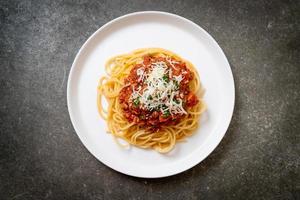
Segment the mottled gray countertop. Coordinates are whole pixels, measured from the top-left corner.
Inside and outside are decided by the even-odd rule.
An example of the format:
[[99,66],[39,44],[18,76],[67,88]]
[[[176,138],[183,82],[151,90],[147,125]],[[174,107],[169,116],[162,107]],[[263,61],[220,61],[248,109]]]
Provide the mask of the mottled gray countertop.
[[[300,0],[288,1],[180,1],[124,1],[120,0],[104,1],[85,0],[79,1],[10,1],[0,0],[0,188],[0,199],[60,199],[212,199],[300,199],[300,161],[299,157],[300,147],[299,135],[300,131],[300,4]],[[208,158],[190,170],[175,176],[159,179],[143,179],[131,177],[116,172],[105,166],[93,157],[82,144],[76,134],[70,121],[66,101],[66,88],[68,74],[76,53],[88,37],[105,23],[121,15],[142,10],[158,10],[176,13],[193,21],[208,31],[217,41],[224,51],[231,65],[236,85],[236,103],[232,122],[222,142]]]

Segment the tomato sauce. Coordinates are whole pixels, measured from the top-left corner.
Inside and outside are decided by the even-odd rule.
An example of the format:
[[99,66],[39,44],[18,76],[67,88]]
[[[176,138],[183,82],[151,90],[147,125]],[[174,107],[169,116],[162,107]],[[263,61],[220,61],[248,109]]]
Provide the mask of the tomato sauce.
[[194,77],[193,73],[189,70],[184,62],[170,58],[145,56],[143,59],[143,63],[135,65],[128,76],[125,79],[125,87],[120,91],[119,96],[119,102],[123,111],[124,116],[129,122],[133,122],[141,126],[155,130],[159,130],[162,125],[169,125],[176,124],[183,118],[185,114],[181,113],[174,114],[169,112],[164,113],[159,109],[154,109],[150,110],[146,108],[137,100],[132,98],[133,89],[137,89],[139,87],[143,88],[147,87],[144,80],[140,79],[138,75],[137,70],[142,67],[146,73],[150,72],[152,68],[152,64],[159,62],[164,62],[168,68],[173,73],[168,73],[166,79],[171,79],[177,76],[181,75],[182,79],[178,85],[178,94],[174,97],[176,101],[182,101],[182,107],[186,110],[187,108],[195,106],[199,101],[197,97],[194,93],[190,91],[189,85],[190,81],[192,81]]

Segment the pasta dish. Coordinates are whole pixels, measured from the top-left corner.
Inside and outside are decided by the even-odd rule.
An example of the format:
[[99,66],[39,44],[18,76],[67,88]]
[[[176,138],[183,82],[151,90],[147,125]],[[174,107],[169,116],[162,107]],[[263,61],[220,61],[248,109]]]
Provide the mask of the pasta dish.
[[[97,103],[99,112],[102,118],[107,121],[108,131],[116,138],[121,138],[131,144],[141,148],[151,148],[161,153],[166,153],[172,150],[177,142],[184,141],[186,137],[192,135],[199,124],[199,118],[205,109],[205,105],[202,99],[203,94],[203,90],[201,86],[199,76],[195,68],[190,62],[167,50],[159,48],[147,48],[136,50],[130,53],[116,56],[108,60],[105,66],[107,75],[100,78],[98,88]],[[104,97],[108,104],[103,103]]]

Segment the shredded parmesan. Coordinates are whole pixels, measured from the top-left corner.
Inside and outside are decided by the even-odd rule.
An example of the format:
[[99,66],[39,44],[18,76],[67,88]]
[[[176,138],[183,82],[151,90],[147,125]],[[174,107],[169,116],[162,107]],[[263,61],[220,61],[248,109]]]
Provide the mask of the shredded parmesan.
[[[146,87],[142,90],[141,86],[139,86],[136,91],[132,86],[133,91],[131,97],[131,99],[139,98],[139,102],[140,102],[143,108],[150,110],[159,109],[162,113],[169,112],[171,115],[176,114],[184,114],[188,113],[184,110],[181,98],[175,102],[174,97],[179,95],[179,90],[178,86],[182,79],[182,75],[174,76],[170,81],[169,79],[172,73],[172,69],[169,69],[166,63],[162,61],[151,63],[151,67],[148,73],[144,73],[146,72],[143,66],[136,71],[139,81],[143,80],[146,85]],[[176,61],[166,60],[172,65]]]
[[176,68],[174,64],[180,63],[177,61],[172,60],[170,57],[167,57],[166,60],[168,61],[172,68],[176,70]]
[[136,69],[138,70],[136,71],[138,76],[139,76],[138,82],[139,81],[143,80],[142,81],[145,79],[144,78],[144,68],[139,68],[140,69]]

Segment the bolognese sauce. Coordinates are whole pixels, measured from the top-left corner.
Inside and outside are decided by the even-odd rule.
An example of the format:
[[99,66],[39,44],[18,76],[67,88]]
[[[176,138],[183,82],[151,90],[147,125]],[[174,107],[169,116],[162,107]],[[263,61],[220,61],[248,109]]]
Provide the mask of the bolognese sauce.
[[194,74],[189,70],[184,62],[169,57],[165,57],[143,56],[143,62],[134,66],[131,70],[129,75],[125,79],[125,85],[121,90],[119,94],[119,102],[123,111],[124,116],[129,122],[133,122],[136,124],[158,130],[163,125],[177,124],[187,113],[187,109],[196,105],[199,101],[196,95],[190,91],[189,84],[194,78]]

